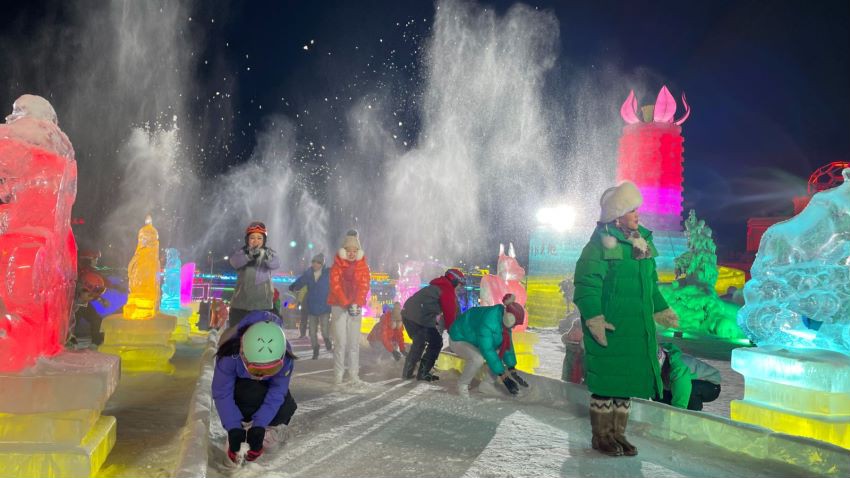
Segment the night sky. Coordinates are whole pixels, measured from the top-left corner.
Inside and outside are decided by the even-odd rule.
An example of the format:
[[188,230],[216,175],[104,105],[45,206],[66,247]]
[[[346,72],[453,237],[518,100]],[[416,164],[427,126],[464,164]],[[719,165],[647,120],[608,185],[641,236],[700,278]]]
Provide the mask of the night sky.
[[[616,113],[634,83],[648,86],[638,93],[642,104],[652,101],[664,83],[678,99],[685,92],[693,112],[682,128],[685,139],[685,211],[692,207],[714,228],[721,255],[744,250],[747,217],[789,213],[791,198],[804,193],[806,180],[813,170],[832,161],[850,160],[850,1],[765,2],[761,1],[608,1],[564,2],[531,0],[522,3],[555,13],[560,29],[558,60],[547,77],[549,97],[557,99],[560,85],[577,72],[616,86],[618,73],[625,77],[615,104],[599,105],[612,111],[611,121],[623,122]],[[393,99],[389,109],[401,124],[392,131],[401,148],[414,145],[421,119],[417,101],[423,80],[422,57],[436,9],[429,1],[215,2],[185,3],[184,16],[177,24],[186,43],[183,95],[190,126],[183,131],[193,140],[183,142],[202,178],[214,178],[251,157],[260,131],[283,116],[296,124],[298,149],[292,160],[301,187],[309,188],[320,200],[346,143],[341,138],[348,109],[366,95],[390,91]],[[75,214],[95,219],[106,211],[114,191],[101,185],[117,180],[120,170],[84,160],[116,149],[124,138],[120,129],[114,138],[94,137],[89,130],[101,130],[97,118],[125,128],[170,115],[147,106],[141,95],[114,117],[99,114],[97,108],[111,108],[115,100],[96,105],[90,101],[64,102],[62,94],[82,82],[71,82],[64,73],[80,68],[70,63],[87,61],[97,71],[96,44],[80,40],[89,10],[95,15],[107,9],[106,2],[30,2],[4,2],[0,19],[0,66],[0,107],[9,110],[14,99],[25,91],[43,95],[55,103],[62,127],[74,143],[80,165],[79,194]],[[481,1],[481,5],[503,13],[516,2]],[[83,103],[92,122],[62,123],[63,118],[78,118]],[[81,231],[83,241],[95,242],[96,231]]]

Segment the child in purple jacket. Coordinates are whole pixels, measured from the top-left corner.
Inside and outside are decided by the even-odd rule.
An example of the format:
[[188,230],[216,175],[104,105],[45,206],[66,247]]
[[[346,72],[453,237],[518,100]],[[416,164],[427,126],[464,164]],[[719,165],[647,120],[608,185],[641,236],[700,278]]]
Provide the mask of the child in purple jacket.
[[240,451],[242,443],[247,442],[249,449],[244,458],[248,461],[254,461],[262,455],[264,448],[285,436],[285,428],[289,423],[297,407],[289,389],[290,382],[296,358],[284,336],[281,319],[273,313],[266,311],[253,311],[239,322],[233,335],[223,341],[216,354],[216,364],[212,384],[212,395],[223,427],[228,433],[227,455],[230,462],[237,464],[241,461]]

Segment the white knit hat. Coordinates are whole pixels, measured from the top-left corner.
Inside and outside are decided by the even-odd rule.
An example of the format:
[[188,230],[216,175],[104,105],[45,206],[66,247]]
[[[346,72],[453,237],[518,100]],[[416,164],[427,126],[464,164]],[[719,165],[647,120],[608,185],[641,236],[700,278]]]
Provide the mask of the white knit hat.
[[600,222],[604,223],[608,223],[641,206],[643,201],[642,195],[636,185],[630,181],[623,181],[620,185],[607,189],[602,195],[600,201],[601,207]]

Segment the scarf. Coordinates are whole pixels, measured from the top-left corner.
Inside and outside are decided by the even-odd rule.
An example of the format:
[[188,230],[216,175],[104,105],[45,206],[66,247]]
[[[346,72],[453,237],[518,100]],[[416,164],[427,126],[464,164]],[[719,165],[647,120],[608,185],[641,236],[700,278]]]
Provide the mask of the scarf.
[[618,226],[618,229],[622,232],[626,239],[632,246],[632,257],[637,260],[643,259],[651,257],[651,252],[648,243],[640,234],[638,230],[632,230]]
[[500,346],[498,356],[503,359],[504,354],[511,345],[511,330],[503,325],[502,326],[502,342]]

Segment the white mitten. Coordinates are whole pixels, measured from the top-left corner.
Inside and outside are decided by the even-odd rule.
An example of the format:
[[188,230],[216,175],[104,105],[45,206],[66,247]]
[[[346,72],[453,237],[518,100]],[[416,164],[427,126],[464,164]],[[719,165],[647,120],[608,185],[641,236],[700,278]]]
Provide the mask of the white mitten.
[[671,308],[667,308],[654,314],[653,317],[654,321],[660,325],[666,328],[679,328],[679,318],[675,311]]
[[606,330],[610,330],[612,331],[616,330],[614,325],[606,321],[604,316],[600,315],[585,321],[585,324],[589,329],[594,340],[602,346],[607,348],[608,342],[607,344]]

